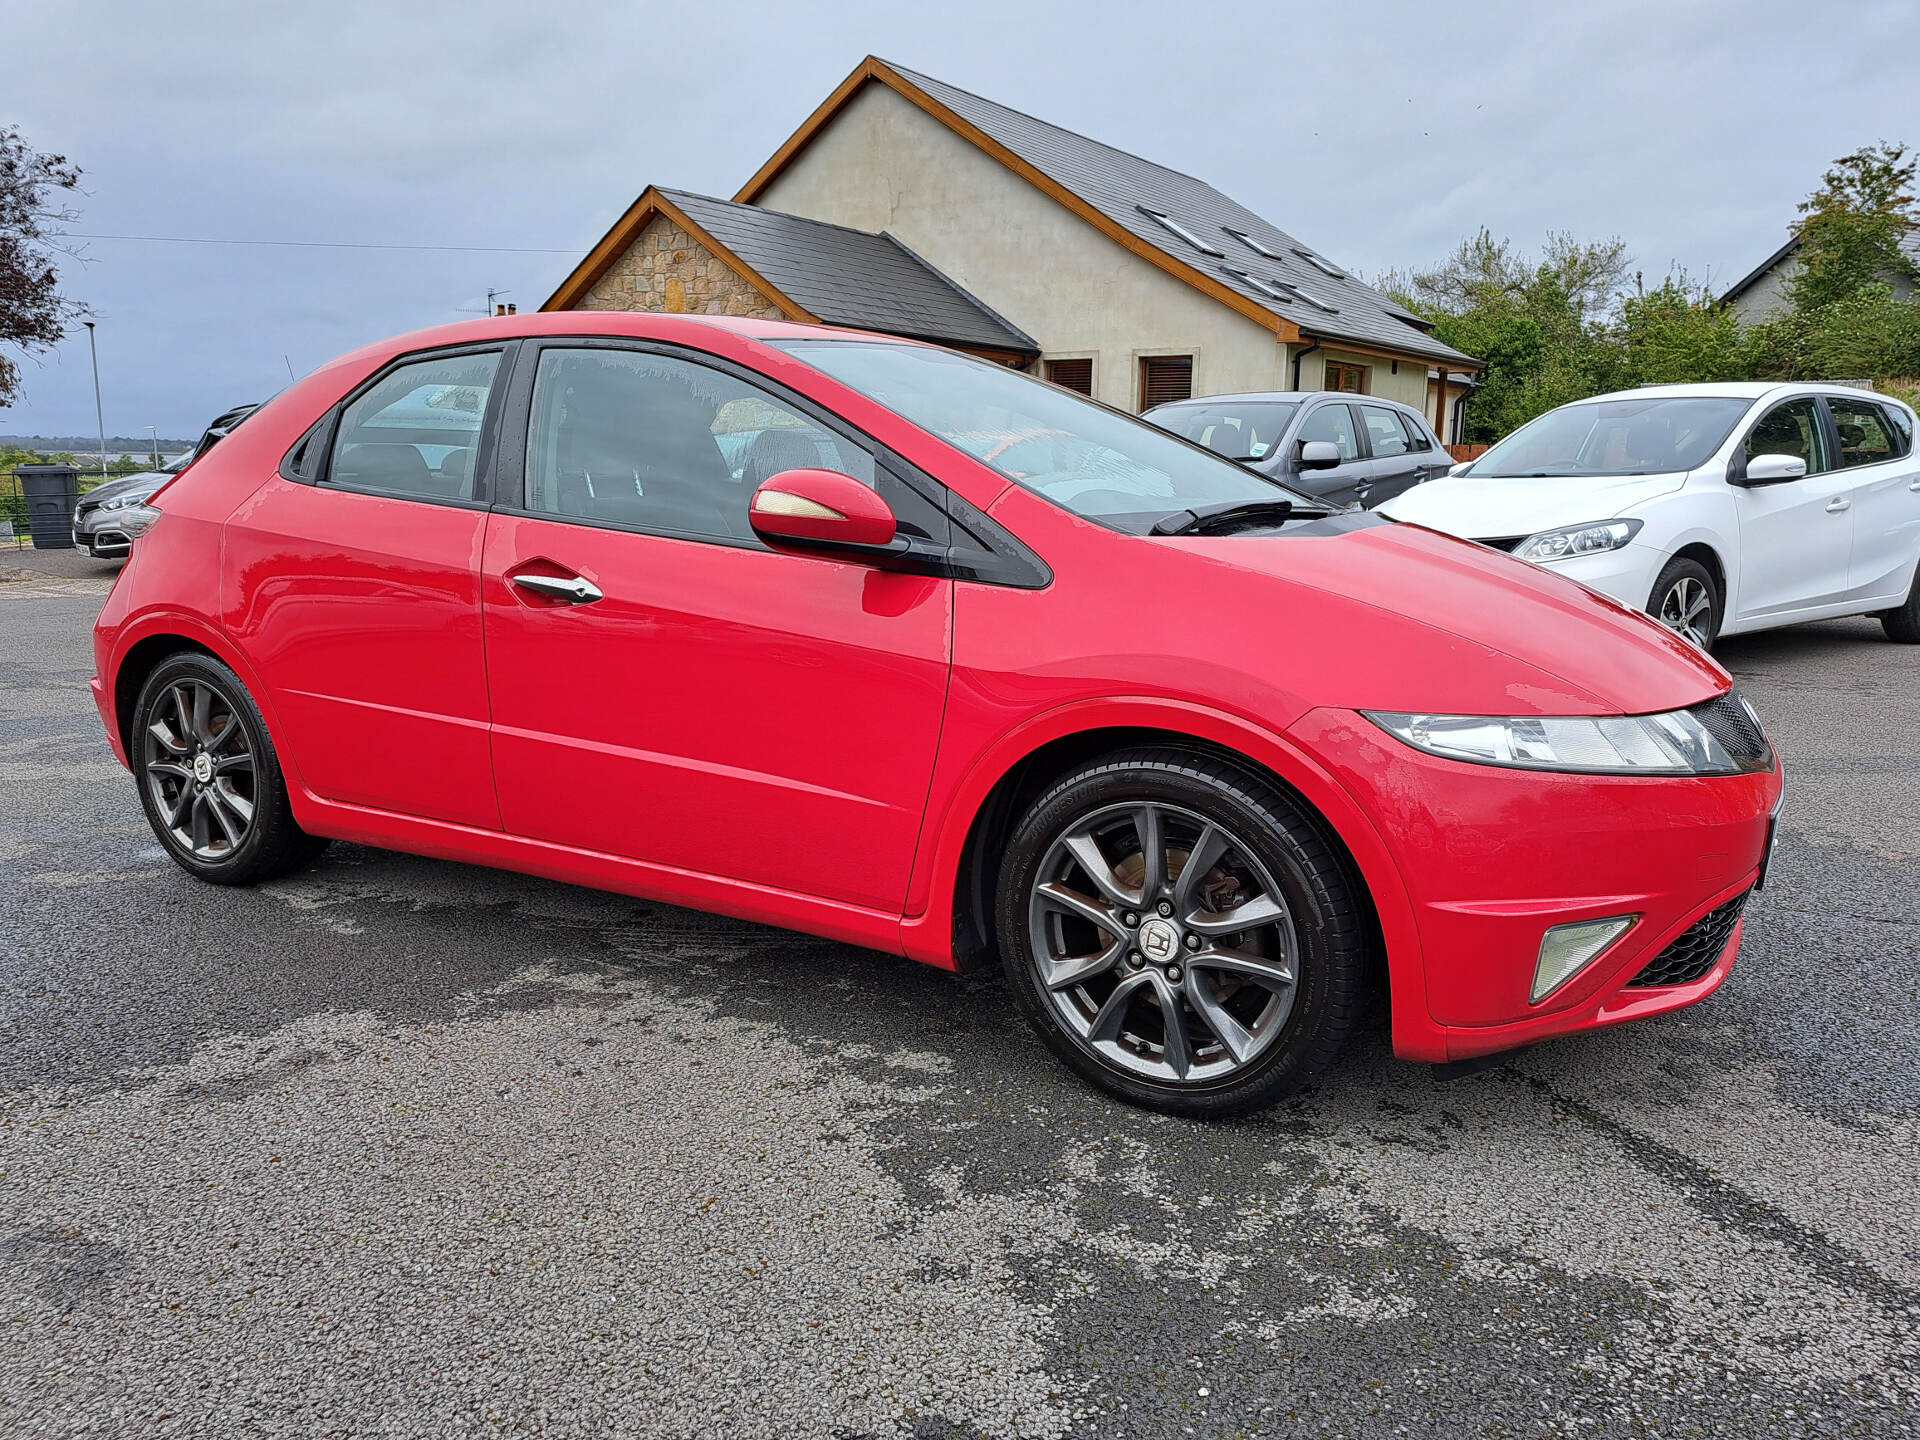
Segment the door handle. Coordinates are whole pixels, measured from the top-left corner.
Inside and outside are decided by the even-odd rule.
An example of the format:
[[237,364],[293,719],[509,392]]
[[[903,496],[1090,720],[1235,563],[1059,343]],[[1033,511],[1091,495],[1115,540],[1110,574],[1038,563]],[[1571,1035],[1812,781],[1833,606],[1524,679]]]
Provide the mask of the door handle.
[[1920,479],[1915,479],[1909,483],[1909,491],[1920,493]]
[[509,577],[513,584],[550,598],[561,599],[573,604],[588,604],[604,599],[602,591],[582,576],[558,577],[539,574],[516,574]]
[[1829,500],[1825,508],[1828,513],[1842,513],[1850,508],[1850,500],[1843,496],[1836,496]]

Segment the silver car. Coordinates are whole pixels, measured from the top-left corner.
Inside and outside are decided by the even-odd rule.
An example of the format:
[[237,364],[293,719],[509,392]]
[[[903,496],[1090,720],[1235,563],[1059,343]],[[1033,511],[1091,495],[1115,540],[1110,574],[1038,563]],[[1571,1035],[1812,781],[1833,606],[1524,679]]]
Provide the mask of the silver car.
[[1143,419],[1239,461],[1289,486],[1336,504],[1380,505],[1424,481],[1446,474],[1453,460],[1425,417],[1412,407],[1377,397],[1338,392],[1278,392],[1207,397],[1161,405],[1145,413]]
[[258,404],[245,404],[222,414],[213,421],[194,448],[154,471],[141,472],[105,482],[81,496],[72,516],[73,543],[94,557],[106,559],[127,557],[131,549],[131,538],[117,526],[118,518],[129,508],[150,499],[162,487],[237,426]]

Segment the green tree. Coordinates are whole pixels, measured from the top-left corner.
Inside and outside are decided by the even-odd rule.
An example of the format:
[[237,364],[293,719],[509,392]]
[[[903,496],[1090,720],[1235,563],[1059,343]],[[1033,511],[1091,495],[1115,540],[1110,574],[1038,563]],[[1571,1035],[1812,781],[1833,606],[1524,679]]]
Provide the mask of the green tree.
[[1691,282],[1683,271],[1674,271],[1652,290],[1642,289],[1623,303],[1617,326],[1620,373],[1613,388],[1647,383],[1697,383],[1748,377],[1754,369],[1754,343],[1734,312],[1718,304],[1709,292]]
[[1880,142],[1839,158],[1824,174],[1820,188],[1798,207],[1803,218],[1796,224],[1799,266],[1790,290],[1796,310],[1806,314],[1852,297],[1863,288],[1883,281],[1889,272],[1912,271],[1913,265],[1902,245],[1920,226],[1920,212],[1912,189],[1917,165],[1905,145]]
[[[59,275],[52,259],[61,225],[74,217],[55,203],[61,192],[77,190],[81,171],[61,156],[36,153],[14,127],[0,127],[0,342],[28,354],[48,348],[63,338],[66,322],[82,312],[59,293]],[[11,404],[17,392],[20,372],[16,361],[0,352],[0,409]]]

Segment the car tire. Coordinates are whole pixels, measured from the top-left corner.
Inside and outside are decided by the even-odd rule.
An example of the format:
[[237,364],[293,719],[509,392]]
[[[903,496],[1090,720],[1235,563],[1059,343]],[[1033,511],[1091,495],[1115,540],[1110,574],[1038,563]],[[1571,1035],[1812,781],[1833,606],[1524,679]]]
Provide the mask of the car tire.
[[1690,640],[1704,651],[1710,651],[1718,637],[1723,618],[1724,599],[1718,583],[1706,568],[1692,558],[1674,557],[1662,570],[1653,587],[1646,607],[1649,614],[1663,625]]
[[1878,616],[1888,639],[1903,644],[1920,644],[1920,573],[1917,573],[1905,602],[1899,607],[1880,612]]
[[[1018,822],[1003,855],[996,895],[996,931],[1004,971],[1016,1005],[1052,1052],[1085,1080],[1131,1103],[1179,1116],[1224,1117],[1262,1108],[1312,1082],[1338,1054],[1363,1010],[1367,983],[1365,930],[1355,882],[1316,819],[1270,781],[1231,760],[1175,749],[1145,749],[1112,754],[1084,765],[1046,788]],[[1197,855],[1209,869],[1187,874]]]
[[284,776],[260,711],[238,676],[219,660],[199,652],[182,652],[164,659],[145,680],[135,707],[128,754],[148,821],[171,858],[196,879],[223,885],[248,885],[306,867],[326,848],[327,840],[304,833],[294,821]]

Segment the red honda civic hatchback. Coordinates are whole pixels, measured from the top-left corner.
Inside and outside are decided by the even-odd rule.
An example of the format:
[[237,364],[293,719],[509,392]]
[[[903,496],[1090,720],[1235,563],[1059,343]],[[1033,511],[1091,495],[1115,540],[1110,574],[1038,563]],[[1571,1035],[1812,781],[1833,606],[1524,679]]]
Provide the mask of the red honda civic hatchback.
[[141,536],[97,623],[95,700],[157,835],[183,869],[214,883],[256,882],[310,861],[331,838],[518,870],[812,932],[957,970],[994,961],[1045,1044],[1084,1077],[1132,1101],[1190,1115],[1242,1112],[1301,1086],[1337,1054],[1372,986],[1385,985],[1399,1056],[1456,1061],[1685,1006],[1711,994],[1732,968],[1745,898],[1761,882],[1783,784],[1770,745],[1718,664],[1651,620],[1544,570],[1424,529],[1327,507],[1179,438],[1015,371],[925,345],[809,326],[657,315],[553,313],[455,325],[368,347],[315,372],[265,406],[126,521]]

